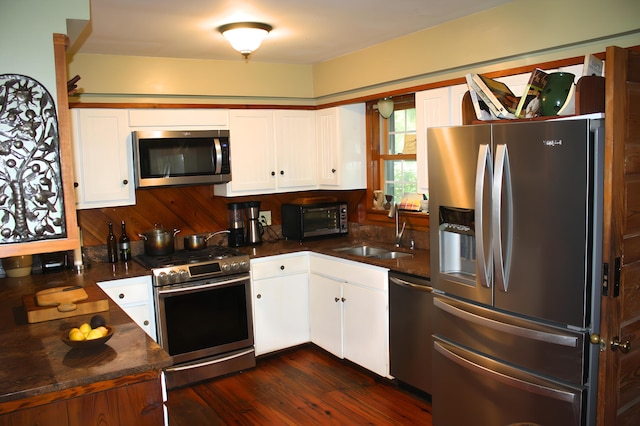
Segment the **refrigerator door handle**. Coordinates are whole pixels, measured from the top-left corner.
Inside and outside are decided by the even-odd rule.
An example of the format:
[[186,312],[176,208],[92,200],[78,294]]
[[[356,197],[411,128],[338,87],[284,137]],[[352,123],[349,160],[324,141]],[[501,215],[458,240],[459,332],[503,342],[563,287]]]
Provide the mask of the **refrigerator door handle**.
[[483,226],[484,220],[483,209],[485,185],[485,176],[493,176],[493,167],[490,149],[488,144],[483,144],[479,146],[478,162],[477,163],[475,185],[475,237],[477,264],[479,269],[478,273],[481,287],[491,287],[492,273],[493,254],[491,251],[485,252],[484,245],[485,238]]
[[438,342],[434,342],[434,349],[445,357],[451,361],[468,370],[470,370],[479,375],[515,388],[565,402],[574,404],[576,399],[576,394],[571,392],[560,390],[523,380],[506,374],[491,370],[491,369],[473,362],[451,351],[444,347]]
[[[510,167],[507,145],[501,144],[496,146],[496,163],[493,184],[492,215],[493,248],[494,252],[496,281],[496,286],[502,289],[505,293],[508,291],[509,279],[509,273],[511,262],[513,227],[513,212],[512,189]],[[503,238],[503,225],[505,225],[505,235]],[[504,211],[502,208],[504,202]]]
[[434,299],[434,308],[442,310],[465,321],[473,323],[496,331],[552,344],[575,348],[578,346],[578,338],[573,336],[550,333],[544,331],[531,329],[505,323],[494,319],[488,318],[452,305],[438,298]]

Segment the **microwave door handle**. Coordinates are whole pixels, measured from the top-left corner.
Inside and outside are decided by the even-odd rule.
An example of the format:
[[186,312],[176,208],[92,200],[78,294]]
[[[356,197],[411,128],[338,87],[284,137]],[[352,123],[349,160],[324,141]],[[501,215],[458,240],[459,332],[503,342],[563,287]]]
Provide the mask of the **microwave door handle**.
[[222,149],[220,141],[218,138],[214,138],[214,151],[215,159],[214,157],[215,170],[215,174],[217,175],[221,174],[222,168]]

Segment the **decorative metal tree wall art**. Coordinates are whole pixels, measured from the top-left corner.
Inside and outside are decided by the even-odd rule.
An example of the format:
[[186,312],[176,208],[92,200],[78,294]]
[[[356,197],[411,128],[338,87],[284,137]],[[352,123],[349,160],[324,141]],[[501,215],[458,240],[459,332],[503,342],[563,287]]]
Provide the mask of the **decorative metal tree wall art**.
[[55,106],[50,93],[37,81],[27,76],[11,74],[0,75],[0,243],[16,243],[66,237],[66,225],[60,159],[58,124]]

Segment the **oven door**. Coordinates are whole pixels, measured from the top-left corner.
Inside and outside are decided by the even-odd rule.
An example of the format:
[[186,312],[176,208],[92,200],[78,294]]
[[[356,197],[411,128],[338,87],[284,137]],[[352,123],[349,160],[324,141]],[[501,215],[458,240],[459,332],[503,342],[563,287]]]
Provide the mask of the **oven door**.
[[181,284],[154,288],[155,296],[159,343],[173,358],[175,364],[178,364],[250,347],[254,345],[252,317],[250,280],[247,273],[242,276],[223,280],[206,280],[196,283],[189,283],[187,287]]

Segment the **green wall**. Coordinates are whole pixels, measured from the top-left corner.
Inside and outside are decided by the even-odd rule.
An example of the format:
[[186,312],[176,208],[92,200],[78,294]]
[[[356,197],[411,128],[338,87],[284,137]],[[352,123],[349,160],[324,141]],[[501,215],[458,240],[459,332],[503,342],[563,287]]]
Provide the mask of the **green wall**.
[[35,79],[47,88],[56,100],[55,68],[53,48],[53,33],[67,34],[67,19],[89,20],[89,0],[0,0],[0,74],[22,74]]

